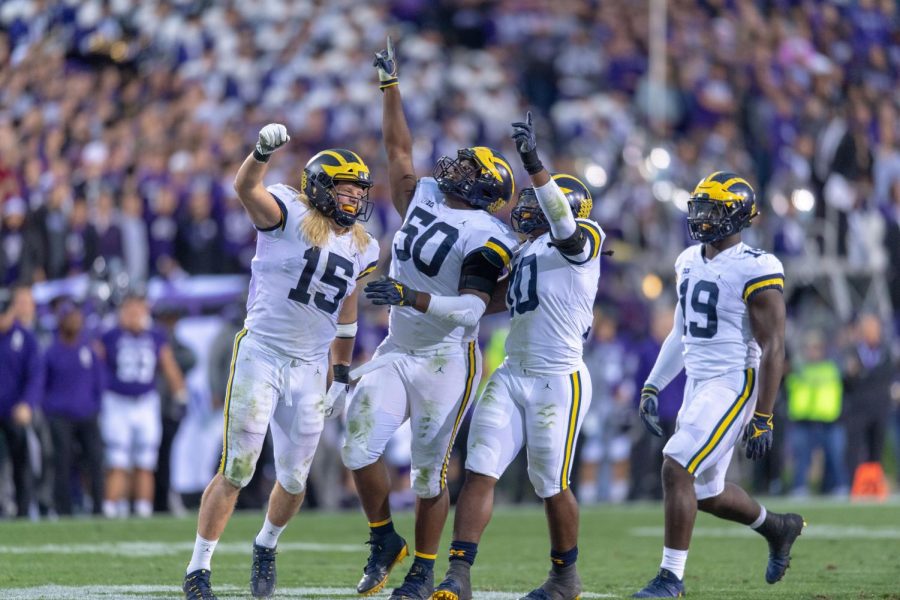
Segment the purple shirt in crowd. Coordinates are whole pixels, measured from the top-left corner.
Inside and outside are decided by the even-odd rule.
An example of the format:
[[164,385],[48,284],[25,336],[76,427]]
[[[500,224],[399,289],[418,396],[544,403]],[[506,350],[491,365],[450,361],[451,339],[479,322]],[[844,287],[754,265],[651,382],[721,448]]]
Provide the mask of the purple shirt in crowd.
[[43,366],[40,351],[35,336],[16,321],[8,331],[0,333],[0,419],[8,419],[11,415],[11,410],[14,405],[24,402],[35,408],[39,403],[43,389]]
[[103,390],[104,369],[102,364],[87,339],[82,338],[73,343],[65,343],[58,337],[46,351],[46,391],[43,404],[44,412],[49,416],[57,416],[77,420],[83,420],[95,417],[99,411],[101,395]]
[[129,396],[140,396],[156,389],[155,379],[160,351],[167,343],[165,334],[157,328],[152,328],[137,334],[115,327],[104,334],[101,339],[106,353],[106,375],[107,389],[118,394]]

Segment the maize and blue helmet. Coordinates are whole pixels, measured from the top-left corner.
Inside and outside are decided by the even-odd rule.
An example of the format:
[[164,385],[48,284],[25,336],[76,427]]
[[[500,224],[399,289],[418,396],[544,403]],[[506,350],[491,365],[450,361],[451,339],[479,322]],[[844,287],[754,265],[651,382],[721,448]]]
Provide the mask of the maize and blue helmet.
[[[514,231],[527,235],[535,231],[543,229],[549,229],[549,221],[540,206],[534,189],[530,187],[520,191],[516,205],[511,212],[511,224]],[[567,174],[558,173],[552,175],[552,179],[556,182],[568,201],[570,207],[575,218],[586,218],[590,215],[592,208],[592,196],[586,185],[577,178]]]
[[[308,198],[313,207],[332,219],[341,227],[349,227],[358,222],[366,222],[372,213],[373,205],[368,199],[369,189],[372,185],[368,168],[364,161],[354,152],[344,149],[328,149],[320,152],[311,158],[304,168],[301,183],[301,189]],[[335,184],[342,181],[353,183],[364,188],[364,193],[355,208],[350,204],[343,204],[338,201]]]
[[699,182],[688,201],[688,223],[691,239],[705,243],[716,242],[736,233],[747,227],[758,214],[754,190],[746,180],[732,172],[719,171],[711,174]]
[[500,152],[487,147],[479,146],[459,149],[456,160],[446,156],[440,158],[435,166],[433,175],[441,191],[458,197],[474,207],[494,214],[513,198],[515,190],[514,180],[510,164]]

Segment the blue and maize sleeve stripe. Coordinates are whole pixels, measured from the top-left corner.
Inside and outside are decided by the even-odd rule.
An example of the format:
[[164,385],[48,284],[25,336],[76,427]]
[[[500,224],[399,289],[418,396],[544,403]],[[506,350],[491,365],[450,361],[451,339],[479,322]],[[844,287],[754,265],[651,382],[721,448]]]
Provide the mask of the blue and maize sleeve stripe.
[[512,257],[512,251],[500,240],[492,236],[484,245],[482,251],[489,260],[498,266],[504,267],[508,267]]
[[271,232],[279,229],[283,232],[286,226],[287,214],[287,210],[285,204],[279,199],[273,195],[272,195],[279,208],[281,214],[280,221],[276,224],[270,227],[262,228],[257,227],[257,230],[263,232]]
[[377,260],[372,262],[362,270],[356,278],[358,280],[373,272],[377,266]]
[[756,294],[764,290],[771,289],[776,289],[783,292],[784,282],[784,275],[781,273],[774,273],[755,278],[750,280],[745,284],[742,297],[745,302],[749,302]]
[[599,228],[591,223],[583,221],[577,221],[577,226],[582,230],[586,243],[585,252],[574,257],[561,253],[564,258],[569,262],[576,265],[580,265],[585,264],[598,257],[602,244],[603,236]]

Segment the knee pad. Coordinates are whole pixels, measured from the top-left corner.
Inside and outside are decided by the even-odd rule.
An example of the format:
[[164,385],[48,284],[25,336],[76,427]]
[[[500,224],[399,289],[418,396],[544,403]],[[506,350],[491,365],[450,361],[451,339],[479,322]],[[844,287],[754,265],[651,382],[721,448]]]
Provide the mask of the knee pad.
[[305,484],[306,476],[303,477],[303,482],[294,477],[286,474],[276,474],[276,479],[283,489],[290,494],[295,495],[302,494],[305,490]]
[[423,499],[433,498],[439,495],[442,491],[441,481],[442,469],[442,465],[439,464],[434,467],[424,469],[413,467],[411,471],[412,489],[416,496]]
[[151,471],[155,470],[157,465],[159,450],[159,446],[150,446],[144,445],[136,447],[133,463],[136,468]]
[[126,447],[115,444],[109,444],[105,450],[105,455],[106,465],[108,468],[123,469],[127,469],[131,468],[131,458]]
[[370,465],[377,461],[381,455],[370,450],[366,445],[361,443],[348,434],[341,448],[341,456],[343,464],[348,470],[355,471]]
[[254,475],[258,456],[254,457],[249,456],[245,457],[237,456],[228,458],[221,471],[224,478],[234,486],[242,489],[248,485]]
[[534,488],[536,495],[542,499],[546,499],[556,495],[563,491],[562,487],[559,481],[548,481],[534,474],[529,470],[529,478]]

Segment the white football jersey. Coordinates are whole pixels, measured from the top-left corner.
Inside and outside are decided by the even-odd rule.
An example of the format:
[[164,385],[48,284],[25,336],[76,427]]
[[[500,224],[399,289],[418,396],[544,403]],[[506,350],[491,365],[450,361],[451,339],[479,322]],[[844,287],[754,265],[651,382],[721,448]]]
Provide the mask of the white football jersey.
[[344,299],[352,293],[358,279],[375,269],[379,253],[378,242],[370,236],[366,249],[357,249],[351,234],[336,235],[332,232],[327,243],[322,248],[311,245],[301,232],[300,225],[310,209],[300,200],[298,191],[284,184],[275,184],[267,188],[282,209],[282,221],[274,228],[259,230],[255,255],[251,263],[251,273],[245,325],[248,330],[288,356],[308,362],[316,361],[326,355],[335,336],[337,318]]
[[[517,240],[510,227],[484,210],[457,209],[448,207],[435,179],[427,177],[419,179],[401,228],[393,237],[390,276],[414,289],[435,295],[450,296],[458,295],[461,268],[466,257],[475,252],[486,251],[492,254],[505,265],[509,265]],[[391,307],[388,339],[400,347],[411,350],[435,350],[473,340],[477,337],[478,326],[468,327],[456,326],[434,316],[421,313],[410,307]]]
[[587,258],[581,263],[563,254],[551,244],[550,232],[524,244],[515,255],[506,300],[511,316],[510,331],[506,341],[507,360],[514,366],[535,374],[567,374],[578,370],[582,362],[584,340],[588,337],[593,318],[593,306],[597,291],[600,274],[600,253],[605,234],[596,222],[581,218],[576,222],[584,232],[588,250]]
[[684,318],[683,340],[685,369],[688,376],[695,379],[704,379],[730,371],[759,367],[760,349],[752,334],[747,303],[755,294],[767,289],[784,289],[783,265],[775,256],[748,246],[742,242],[707,260],[702,253],[702,244],[691,246],[681,253],[675,264],[679,297],[679,307]]

